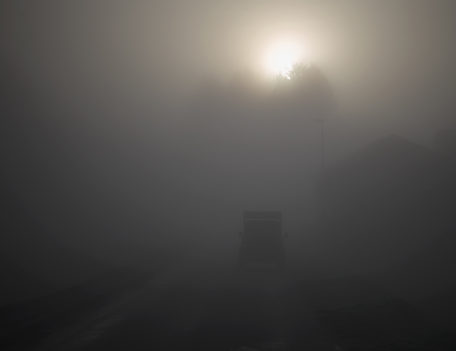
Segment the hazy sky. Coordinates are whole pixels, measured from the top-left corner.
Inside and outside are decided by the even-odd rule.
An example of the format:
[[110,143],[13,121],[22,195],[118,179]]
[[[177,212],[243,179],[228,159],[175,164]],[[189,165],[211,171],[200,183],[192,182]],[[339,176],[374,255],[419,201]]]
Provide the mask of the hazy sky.
[[342,94],[358,96],[362,93],[366,95],[414,95],[410,92],[432,84],[432,91],[451,87],[455,79],[453,34],[456,29],[456,6],[453,1],[431,1],[413,0],[391,1],[275,1],[256,0],[238,1],[182,1],[174,0],[152,1],[84,0],[80,1],[56,0],[31,1],[5,0],[1,3],[2,29],[2,56],[8,66],[19,71],[23,78],[59,91],[79,88],[96,90],[108,87],[145,93],[142,88],[177,91],[187,90],[207,75],[225,79],[238,69],[261,70],[265,52],[272,42],[285,39],[299,42],[311,60],[323,68]]
[[342,159],[337,154],[368,142],[381,135],[396,133],[421,141],[430,141],[436,130],[454,124],[456,93],[456,44],[456,2],[449,0],[332,1],[200,0],[196,1],[94,0],[2,0],[0,4],[0,87],[3,99],[0,111],[15,127],[2,129],[2,158],[5,171],[40,218],[59,227],[70,226],[77,239],[82,233],[104,247],[104,237],[91,236],[93,232],[117,233],[122,238],[136,229],[139,238],[150,238],[150,226],[166,222],[186,226],[175,219],[176,206],[197,227],[226,214],[230,241],[239,213],[250,203],[278,203],[280,208],[292,207],[296,214],[309,213],[314,206],[311,197],[320,163],[320,136],[318,126],[309,120],[301,125],[290,119],[276,119],[267,95],[248,95],[241,85],[250,79],[255,90],[268,83],[263,61],[268,48],[278,41],[293,41],[303,48],[308,60],[320,68],[332,86],[340,110],[327,125],[327,159]]

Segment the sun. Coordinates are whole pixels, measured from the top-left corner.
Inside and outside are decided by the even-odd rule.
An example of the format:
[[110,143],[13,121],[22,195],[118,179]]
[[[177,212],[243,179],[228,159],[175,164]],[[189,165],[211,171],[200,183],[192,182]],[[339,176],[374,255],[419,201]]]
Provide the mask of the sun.
[[278,76],[282,77],[286,79],[291,79],[290,75],[294,65],[302,61],[304,56],[302,48],[296,43],[289,41],[282,41],[274,44],[270,46],[266,52],[265,59],[265,69],[269,75]]

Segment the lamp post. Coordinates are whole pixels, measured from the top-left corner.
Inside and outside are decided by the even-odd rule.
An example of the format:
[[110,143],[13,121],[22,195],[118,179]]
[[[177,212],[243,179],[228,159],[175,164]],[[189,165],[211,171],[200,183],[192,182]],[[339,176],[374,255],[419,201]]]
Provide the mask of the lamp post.
[[321,172],[323,173],[325,169],[325,162],[326,164],[325,155],[325,151],[326,153],[325,146],[325,119],[322,117],[318,118],[314,118],[314,121],[321,123],[320,138],[320,148],[321,146],[320,152],[321,164],[320,162]]

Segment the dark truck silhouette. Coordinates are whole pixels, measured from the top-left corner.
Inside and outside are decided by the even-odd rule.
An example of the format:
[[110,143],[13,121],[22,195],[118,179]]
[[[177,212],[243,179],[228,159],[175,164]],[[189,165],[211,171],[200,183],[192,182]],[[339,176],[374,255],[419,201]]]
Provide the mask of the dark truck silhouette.
[[282,221],[282,213],[278,211],[245,211],[242,218],[243,226],[243,232],[240,233],[241,237],[241,243],[239,257],[239,266],[244,267],[249,264],[255,263],[266,264],[275,264],[281,269],[285,262],[285,255],[283,243],[284,235],[282,231],[283,224]]

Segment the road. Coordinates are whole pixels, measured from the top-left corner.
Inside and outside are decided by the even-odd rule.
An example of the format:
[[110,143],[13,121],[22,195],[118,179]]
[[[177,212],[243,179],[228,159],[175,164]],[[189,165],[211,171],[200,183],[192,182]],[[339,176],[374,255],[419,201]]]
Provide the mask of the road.
[[76,323],[55,329],[33,351],[67,351],[164,350],[272,351],[295,350],[350,351],[359,350],[402,350],[407,351],[454,350],[455,340],[453,336],[434,326],[421,311],[403,300],[390,295],[364,277],[335,277],[327,278],[289,271],[281,271],[267,267],[258,267],[245,271],[237,271],[228,266],[216,265],[213,261],[200,264],[181,264],[148,277],[143,284],[139,284],[107,303],[102,304]]
[[263,267],[245,272],[236,272],[231,268],[198,267],[190,268],[176,267],[150,279],[144,287],[132,292],[93,314],[83,322],[49,337],[37,350],[42,351],[67,350],[247,350],[286,350],[301,349],[306,346],[316,350],[340,350],[319,324],[311,309],[294,291],[295,281],[290,274]]

